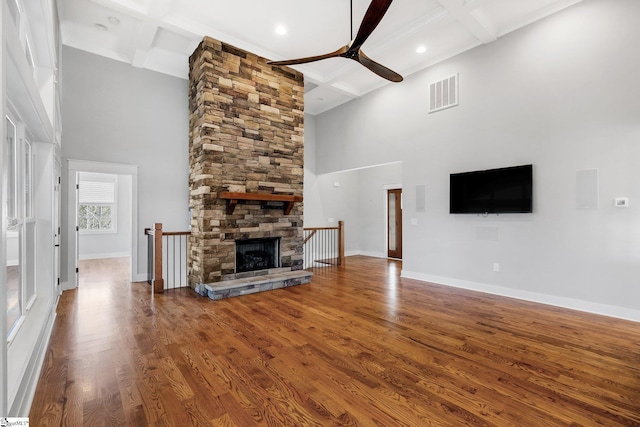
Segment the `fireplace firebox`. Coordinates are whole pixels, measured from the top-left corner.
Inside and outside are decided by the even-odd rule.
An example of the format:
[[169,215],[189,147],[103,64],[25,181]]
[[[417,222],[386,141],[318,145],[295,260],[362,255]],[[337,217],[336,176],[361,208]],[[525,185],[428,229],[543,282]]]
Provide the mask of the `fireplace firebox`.
[[261,238],[240,240],[236,240],[236,273],[239,273],[280,267],[280,237],[274,238]]

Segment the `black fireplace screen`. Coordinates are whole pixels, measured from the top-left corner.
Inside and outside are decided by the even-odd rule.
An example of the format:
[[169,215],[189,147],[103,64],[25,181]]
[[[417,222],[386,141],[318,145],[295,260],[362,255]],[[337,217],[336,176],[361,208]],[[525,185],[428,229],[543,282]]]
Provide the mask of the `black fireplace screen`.
[[236,273],[267,269],[280,267],[280,238],[263,238],[259,239],[236,240]]

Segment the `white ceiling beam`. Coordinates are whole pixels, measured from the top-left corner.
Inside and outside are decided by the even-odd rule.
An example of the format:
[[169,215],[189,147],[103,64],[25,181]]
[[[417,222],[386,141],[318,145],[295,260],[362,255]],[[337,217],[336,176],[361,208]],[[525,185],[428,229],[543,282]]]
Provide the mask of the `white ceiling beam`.
[[131,41],[129,49],[131,60],[131,66],[143,68],[150,50],[153,46],[153,42],[158,31],[162,20],[169,12],[173,4],[174,0],[155,0],[157,1],[151,2],[146,14],[139,25],[137,30]]
[[490,29],[489,24],[481,22],[479,18],[473,15],[464,5],[463,0],[438,0],[439,3],[462,25],[482,43],[489,43],[495,41],[497,38],[496,30]]
[[156,34],[159,27],[157,23],[146,22],[142,22],[138,27],[137,31],[131,41],[130,49],[131,61],[131,65],[141,68],[144,67],[146,59],[151,48]]

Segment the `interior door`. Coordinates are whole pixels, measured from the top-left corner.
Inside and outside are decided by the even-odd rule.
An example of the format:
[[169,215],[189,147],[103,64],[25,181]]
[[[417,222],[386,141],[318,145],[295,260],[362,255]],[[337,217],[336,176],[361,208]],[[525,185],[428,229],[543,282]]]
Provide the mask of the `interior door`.
[[54,188],[54,221],[53,225],[54,231],[54,286],[55,291],[54,295],[60,295],[60,245],[61,223],[60,219],[61,215],[60,207],[61,189],[61,167],[57,159],[55,163]]
[[75,276],[75,287],[77,288],[79,285],[79,222],[78,218],[79,208],[79,180],[78,171],[75,174],[75,191],[76,195],[75,214],[75,232],[74,236],[75,240]]
[[387,191],[387,220],[388,228],[387,232],[388,250],[388,257],[402,259],[402,189],[392,189]]

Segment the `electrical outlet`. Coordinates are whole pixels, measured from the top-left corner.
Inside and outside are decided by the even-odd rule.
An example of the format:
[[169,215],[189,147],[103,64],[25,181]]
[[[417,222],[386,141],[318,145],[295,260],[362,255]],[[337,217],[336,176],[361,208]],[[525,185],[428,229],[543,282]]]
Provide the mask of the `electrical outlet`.
[[499,272],[500,270],[500,264],[498,263],[494,263],[493,266],[493,271],[495,272]]
[[335,219],[334,221],[334,218],[328,218],[328,223],[334,223]]
[[629,205],[629,198],[623,197],[619,197],[614,199],[614,205],[617,207],[628,207]]

